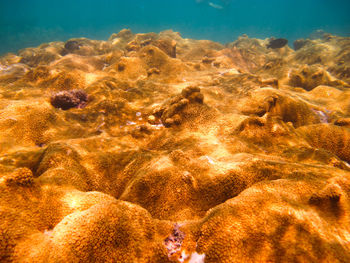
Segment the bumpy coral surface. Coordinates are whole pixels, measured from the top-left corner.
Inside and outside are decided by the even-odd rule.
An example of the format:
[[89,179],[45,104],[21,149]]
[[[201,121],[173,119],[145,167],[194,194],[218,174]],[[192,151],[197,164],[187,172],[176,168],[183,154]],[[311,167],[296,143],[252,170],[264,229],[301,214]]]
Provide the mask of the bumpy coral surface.
[[299,39],[294,43],[295,51],[289,47],[286,40],[269,38],[262,40],[242,36],[235,42],[225,45],[205,40],[183,39],[178,32],[168,31],[159,33],[135,34],[125,29],[102,42],[83,38],[45,44],[0,57],[0,262],[7,262],[210,262],[350,262],[350,39],[326,34],[320,40]]

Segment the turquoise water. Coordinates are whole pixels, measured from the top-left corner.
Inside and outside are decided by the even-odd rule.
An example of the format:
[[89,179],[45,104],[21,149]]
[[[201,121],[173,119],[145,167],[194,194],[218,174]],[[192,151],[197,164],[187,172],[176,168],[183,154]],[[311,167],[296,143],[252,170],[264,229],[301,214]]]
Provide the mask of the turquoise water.
[[73,37],[85,37],[95,39],[107,39],[113,32],[117,32],[124,28],[130,28],[134,33],[149,32],[157,32],[168,29],[172,29],[181,33],[183,37],[199,39],[209,39],[225,43],[234,41],[239,35],[246,34],[251,37],[265,38],[273,36],[287,38],[291,42],[298,38],[306,37],[312,32],[319,29],[335,34],[346,36],[350,36],[350,0],[223,0],[78,0],[0,0],[0,54],[8,52],[15,52],[21,48],[40,45],[40,43],[60,40],[64,41]]

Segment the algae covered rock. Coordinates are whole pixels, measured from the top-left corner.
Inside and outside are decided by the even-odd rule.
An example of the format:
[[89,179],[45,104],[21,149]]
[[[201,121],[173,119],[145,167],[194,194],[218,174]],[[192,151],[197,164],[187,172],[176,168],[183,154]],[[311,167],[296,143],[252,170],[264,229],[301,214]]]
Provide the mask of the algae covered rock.
[[88,97],[84,90],[73,90],[69,91],[63,91],[56,93],[51,96],[50,101],[51,105],[55,107],[55,108],[59,108],[63,110],[67,110],[71,108],[81,108],[85,107],[86,103],[87,103]]

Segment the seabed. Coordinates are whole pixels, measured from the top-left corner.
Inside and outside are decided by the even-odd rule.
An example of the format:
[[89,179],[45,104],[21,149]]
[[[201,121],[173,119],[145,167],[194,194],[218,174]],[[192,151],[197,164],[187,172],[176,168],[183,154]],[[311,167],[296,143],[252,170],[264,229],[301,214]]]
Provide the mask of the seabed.
[[243,36],[226,45],[206,40],[183,39],[179,33],[170,30],[159,33],[135,34],[125,29],[104,41],[82,38],[44,44],[0,57],[0,262],[7,262],[216,262],[350,262],[350,38],[324,34],[317,39],[299,39],[291,49],[283,39],[256,39]]

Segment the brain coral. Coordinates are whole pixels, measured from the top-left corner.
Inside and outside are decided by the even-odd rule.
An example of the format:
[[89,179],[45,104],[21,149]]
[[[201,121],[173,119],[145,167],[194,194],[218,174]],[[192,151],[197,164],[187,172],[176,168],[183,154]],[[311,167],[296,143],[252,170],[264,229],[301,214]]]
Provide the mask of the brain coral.
[[[103,202],[81,212],[73,213],[67,216],[54,228],[50,234],[50,240],[46,242],[47,250],[38,258],[36,253],[29,251],[29,255],[35,255],[35,258],[28,258],[28,252],[18,247],[17,256],[17,260],[26,259],[30,262],[107,262],[168,262],[165,247],[161,253],[155,255],[154,248],[162,244],[163,240],[157,231],[157,222],[152,219],[147,211],[130,203],[119,201],[110,201],[108,202]],[[164,229],[171,228],[167,225]],[[57,254],[55,251],[61,251]]]
[[116,262],[121,263],[216,262],[350,262],[350,158],[349,131],[350,121],[349,62],[350,39],[324,34],[321,39],[297,43],[297,52],[286,46],[282,48],[267,48],[269,40],[252,39],[245,35],[233,43],[225,45],[205,40],[184,39],[176,32],[134,34],[129,30],[123,30],[106,41],[78,38],[62,42],[51,42],[0,57],[0,262]]
[[316,125],[311,125],[303,127],[298,128],[298,130],[310,143],[313,147],[322,148],[332,153],[349,163],[350,161],[350,132],[348,128],[338,126],[330,124],[314,124]]
[[[278,181],[258,184],[245,191],[237,197],[209,211],[202,221],[197,246],[197,251],[206,255],[204,262],[289,262],[296,260],[303,262],[315,262],[319,261],[330,262],[346,262],[350,260],[350,254],[346,243],[336,243],[337,235],[329,234],[341,226],[341,221],[330,224],[323,220],[322,216],[306,204],[312,188],[306,177],[304,182]],[[295,203],[301,197],[305,205],[300,206]],[[281,188],[288,187],[288,192],[277,192]],[[327,232],[328,239],[322,238]]]

